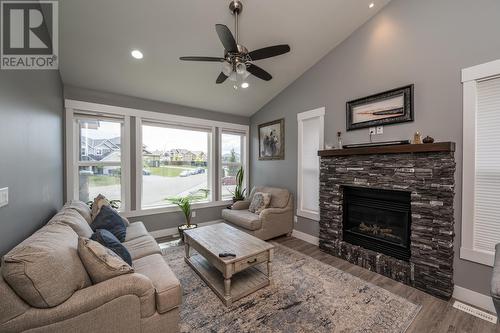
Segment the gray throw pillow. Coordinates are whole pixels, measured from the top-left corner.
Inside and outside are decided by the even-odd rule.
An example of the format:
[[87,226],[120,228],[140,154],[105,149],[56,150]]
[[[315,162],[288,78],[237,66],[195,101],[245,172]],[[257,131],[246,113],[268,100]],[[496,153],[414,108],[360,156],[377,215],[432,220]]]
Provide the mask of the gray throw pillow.
[[263,210],[269,206],[271,199],[271,194],[267,193],[260,192],[256,192],[253,196],[252,201],[250,205],[248,210],[253,213],[258,214],[260,214]]
[[133,268],[130,266],[114,252],[95,241],[80,237],[78,241],[78,253],[91,279],[94,284],[125,274],[132,273],[134,272]]

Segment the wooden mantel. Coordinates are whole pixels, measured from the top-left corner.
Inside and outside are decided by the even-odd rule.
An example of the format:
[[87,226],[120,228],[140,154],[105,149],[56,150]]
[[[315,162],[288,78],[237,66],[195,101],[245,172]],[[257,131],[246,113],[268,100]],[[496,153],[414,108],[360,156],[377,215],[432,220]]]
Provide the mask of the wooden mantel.
[[455,152],[455,142],[436,142],[438,143],[426,144],[413,144],[391,145],[386,146],[364,147],[341,149],[324,150],[318,151],[318,156],[324,157],[331,156],[363,155],[380,154],[389,154],[412,153],[439,152]]

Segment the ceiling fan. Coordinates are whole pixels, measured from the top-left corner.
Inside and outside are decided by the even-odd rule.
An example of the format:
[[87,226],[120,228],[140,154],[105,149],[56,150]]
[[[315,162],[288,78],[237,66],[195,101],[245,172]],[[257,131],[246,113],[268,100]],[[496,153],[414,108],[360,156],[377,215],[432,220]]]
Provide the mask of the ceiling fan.
[[[267,47],[259,49],[249,52],[245,46],[239,44],[238,37],[238,17],[241,13],[243,9],[243,5],[241,1],[237,0],[230,0],[229,9],[235,18],[235,38],[227,26],[222,24],[215,24],[216,32],[224,47],[224,57],[214,57],[190,56],[180,57],[180,60],[188,61],[218,62],[222,63],[222,70],[216,80],[217,85],[225,82],[228,78],[235,83],[233,88],[238,89],[237,81],[243,81],[251,74],[263,80],[268,81],[272,79],[271,74],[254,64],[253,61],[269,58],[287,53],[291,50],[288,44],[284,44]],[[242,82],[242,87],[248,87],[248,83]]]

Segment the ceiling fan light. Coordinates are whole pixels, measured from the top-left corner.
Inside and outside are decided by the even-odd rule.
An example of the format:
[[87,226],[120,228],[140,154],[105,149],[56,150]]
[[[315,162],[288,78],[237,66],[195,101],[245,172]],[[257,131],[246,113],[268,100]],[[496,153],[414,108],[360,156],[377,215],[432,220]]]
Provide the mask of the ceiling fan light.
[[237,78],[237,74],[236,72],[232,72],[229,76],[229,79],[232,81],[236,82],[238,77]]
[[246,73],[246,64],[241,62],[240,62],[236,64],[236,72],[240,75],[242,75]]
[[247,82],[243,82],[241,85],[242,88],[245,89],[249,87],[249,84]]
[[225,61],[224,61],[222,65],[222,71],[224,74],[225,75],[229,77],[231,75],[232,71],[232,66],[229,62]]

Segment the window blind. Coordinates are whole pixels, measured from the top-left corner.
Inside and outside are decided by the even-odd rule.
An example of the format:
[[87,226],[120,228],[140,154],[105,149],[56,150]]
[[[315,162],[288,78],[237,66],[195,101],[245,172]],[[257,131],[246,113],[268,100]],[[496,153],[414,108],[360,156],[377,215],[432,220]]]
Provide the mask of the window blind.
[[494,252],[495,244],[500,243],[500,77],[490,79],[477,82],[476,142],[475,171],[474,204],[474,231],[473,240],[474,248],[481,251]]

